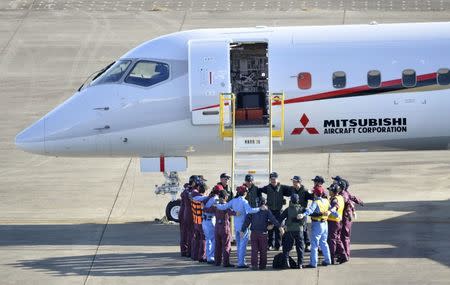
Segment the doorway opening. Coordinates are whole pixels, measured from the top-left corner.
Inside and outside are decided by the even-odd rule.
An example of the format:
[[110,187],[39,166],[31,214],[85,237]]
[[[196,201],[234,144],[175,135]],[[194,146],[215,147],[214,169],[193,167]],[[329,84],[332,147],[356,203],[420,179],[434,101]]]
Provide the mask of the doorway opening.
[[236,125],[244,126],[247,125],[267,125],[268,121],[268,61],[268,44],[265,42],[260,42],[256,43],[232,43],[230,46],[230,68],[232,92],[236,95]]

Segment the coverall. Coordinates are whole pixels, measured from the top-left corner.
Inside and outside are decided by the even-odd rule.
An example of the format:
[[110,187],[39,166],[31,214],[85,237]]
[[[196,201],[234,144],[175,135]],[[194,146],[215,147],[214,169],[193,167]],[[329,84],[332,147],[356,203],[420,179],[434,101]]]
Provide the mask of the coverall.
[[346,256],[349,261],[350,257],[350,253],[351,233],[352,224],[355,210],[355,206],[354,203],[362,205],[364,204],[362,200],[355,196],[350,194],[349,190],[345,190],[340,193],[343,196],[345,204],[343,217],[342,222],[341,238],[345,250]]
[[192,189],[189,185],[185,185],[185,189],[181,194],[181,203],[179,215],[180,223],[180,247],[181,255],[189,257],[191,256],[191,247],[193,232],[193,220],[192,215],[191,202],[189,198],[191,193]]
[[199,196],[193,197],[194,200],[202,202],[204,205],[203,210],[202,223],[202,227],[205,237],[205,246],[206,258],[208,262],[214,262],[215,240],[214,230],[216,221],[216,217],[213,213],[209,213],[205,210],[211,208],[213,204],[215,204],[218,199],[218,195],[216,195],[212,197],[206,196]]

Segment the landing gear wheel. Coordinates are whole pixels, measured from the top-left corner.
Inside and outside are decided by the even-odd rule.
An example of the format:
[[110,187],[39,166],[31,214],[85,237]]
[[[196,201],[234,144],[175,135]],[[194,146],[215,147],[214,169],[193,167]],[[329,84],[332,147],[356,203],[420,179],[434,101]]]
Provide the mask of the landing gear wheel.
[[179,212],[181,204],[181,200],[180,199],[169,202],[168,205],[166,207],[166,216],[169,221],[179,222]]

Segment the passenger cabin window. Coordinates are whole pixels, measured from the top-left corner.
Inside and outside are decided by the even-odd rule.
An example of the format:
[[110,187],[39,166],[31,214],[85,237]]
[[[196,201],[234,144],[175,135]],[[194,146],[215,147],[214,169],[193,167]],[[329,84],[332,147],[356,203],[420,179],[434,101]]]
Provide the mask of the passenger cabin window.
[[128,83],[146,87],[151,86],[166,80],[169,78],[169,68],[168,64],[158,62],[148,61],[138,61],[135,65],[129,75],[126,77],[125,82]]
[[437,75],[437,81],[439,85],[449,85],[450,83],[450,70],[447,68],[442,68],[438,70]]
[[110,67],[102,74],[91,83],[91,86],[100,84],[109,83],[113,83],[119,81],[122,77],[128,68],[131,62],[131,60],[119,60]]
[[415,87],[417,82],[415,70],[411,69],[407,69],[403,71],[402,76],[402,83],[403,87]]
[[312,85],[312,77],[310,73],[308,72],[302,72],[298,74],[297,79],[298,88],[304,90],[310,89]]
[[333,73],[333,84],[334,88],[345,88],[346,84],[346,73],[342,71],[337,71]]
[[381,85],[381,75],[380,71],[376,70],[372,70],[367,73],[367,83],[370,88],[379,88]]

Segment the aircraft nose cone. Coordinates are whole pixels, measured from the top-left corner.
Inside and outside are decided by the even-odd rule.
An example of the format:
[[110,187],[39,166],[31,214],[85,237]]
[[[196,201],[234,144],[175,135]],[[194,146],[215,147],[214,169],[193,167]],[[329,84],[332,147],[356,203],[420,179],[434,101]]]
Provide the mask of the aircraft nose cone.
[[15,143],[17,147],[27,152],[39,154],[45,154],[45,124],[44,119],[41,119],[24,130],[17,135],[15,139]]

